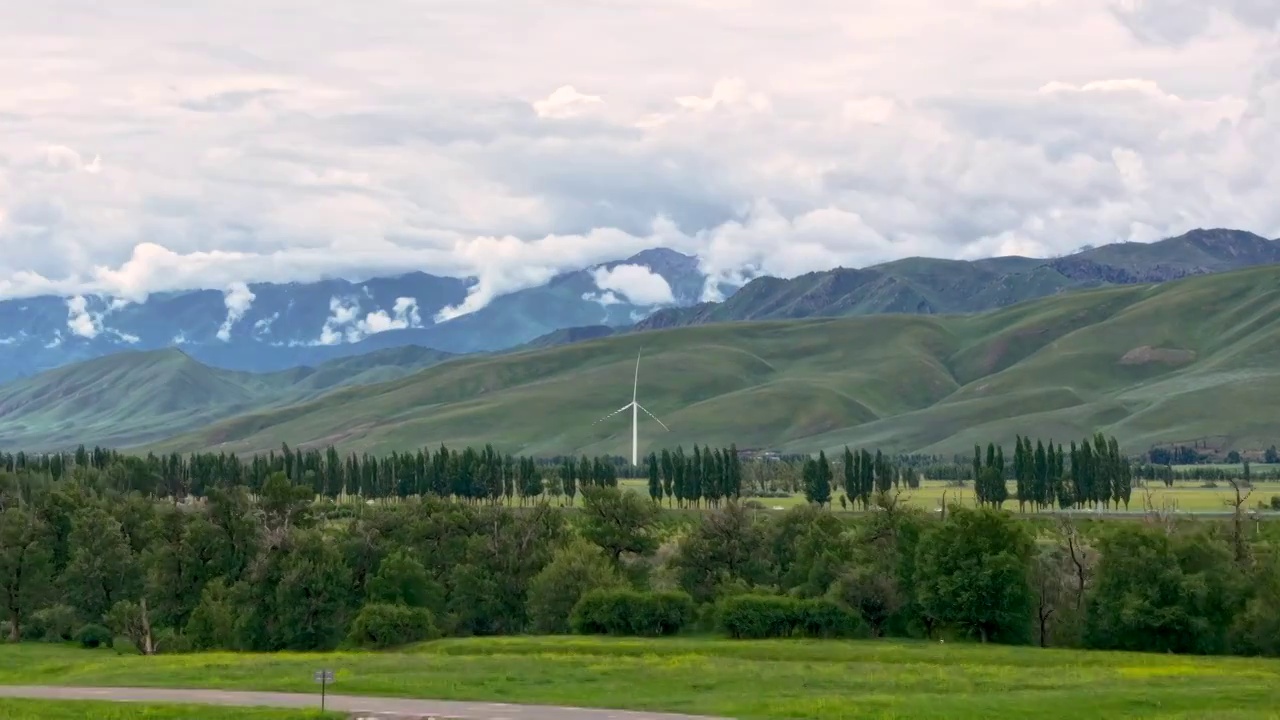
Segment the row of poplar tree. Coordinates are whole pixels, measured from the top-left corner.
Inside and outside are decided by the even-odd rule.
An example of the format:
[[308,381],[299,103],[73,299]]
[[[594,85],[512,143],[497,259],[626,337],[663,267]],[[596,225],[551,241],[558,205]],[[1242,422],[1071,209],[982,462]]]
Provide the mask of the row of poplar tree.
[[[1015,496],[1021,510],[1050,508],[1119,507],[1122,503],[1127,510],[1131,498],[1134,475],[1132,464],[1121,453],[1116,439],[1099,434],[1078,444],[1072,441],[1069,450],[1064,446],[1020,436],[1016,438],[1012,467],[1007,467],[1003,447],[989,442],[984,455],[981,445],[975,445],[972,467],[973,491],[979,504],[1000,507],[1010,499],[1008,481],[1015,481]],[[844,494],[838,498],[842,506],[869,508],[875,494],[902,487],[917,488],[921,475],[910,464],[900,464],[878,451],[873,456],[866,450],[853,451],[846,447],[840,466]],[[836,472],[824,451],[805,461],[801,472],[805,497],[811,503],[826,505],[833,500]]]
[[[1072,441],[1069,450],[1062,445],[1036,440],[1033,448],[1031,438],[1017,436],[1012,469],[1017,503],[1023,512],[1029,506],[1037,510],[1051,508],[1056,504],[1059,508],[1110,507],[1129,506],[1133,482],[1133,466],[1121,453],[1116,439],[1099,433],[1091,439],[1085,439],[1078,445]],[[975,495],[980,504],[1000,507],[1009,500],[1004,449],[989,443],[984,458],[981,446],[975,444],[973,462]]]
[[[204,497],[211,488],[242,485],[257,494],[269,476],[277,473],[323,497],[359,496],[367,500],[428,495],[475,502],[528,501],[548,496],[573,501],[581,487],[617,487],[620,475],[647,475],[650,499],[681,507],[713,507],[742,495],[744,470],[737,448],[693,447],[691,454],[680,448],[649,454],[640,468],[620,467],[619,459],[610,456],[546,459],[500,453],[493,447],[453,449],[444,447],[378,456],[366,453],[342,455],[334,448],[301,450],[284,444],[280,450],[243,458],[228,453],[208,453],[132,456],[101,448],[80,448],[72,453],[30,454],[21,452],[0,455],[0,468],[12,473],[34,470],[58,479],[80,467],[103,471],[111,487],[180,500],[188,496]],[[1135,473],[1114,439],[1100,435],[1069,446],[1017,437],[1011,468],[1006,466],[1004,447],[990,443],[985,450],[975,445],[972,469],[975,496],[980,504],[1000,507],[1010,499],[1008,481],[1013,480],[1019,508],[1128,507]],[[902,458],[846,448],[834,465],[823,451],[801,464],[801,486],[807,501],[825,506],[837,498],[842,506],[869,509],[875,494],[920,485],[921,473]]]
[[500,453],[491,445],[453,449],[444,447],[378,456],[366,453],[342,455],[334,448],[301,450],[284,445],[278,450],[245,458],[225,453],[207,453],[134,456],[103,448],[79,449],[71,453],[34,454],[22,452],[0,454],[0,469],[14,474],[35,473],[48,475],[55,481],[74,474],[77,468],[91,468],[102,473],[109,487],[179,500],[189,496],[204,497],[213,488],[243,486],[258,495],[269,477],[280,472],[294,485],[310,488],[315,495],[335,499],[345,496],[379,499],[428,495],[471,502],[530,501],[548,496],[573,501],[581,487],[617,487],[620,475],[648,473],[650,497],[684,507],[717,506],[724,499],[741,497],[742,467],[736,448],[693,447],[691,454],[682,448],[651,455],[640,469],[621,465],[610,456],[546,459]]

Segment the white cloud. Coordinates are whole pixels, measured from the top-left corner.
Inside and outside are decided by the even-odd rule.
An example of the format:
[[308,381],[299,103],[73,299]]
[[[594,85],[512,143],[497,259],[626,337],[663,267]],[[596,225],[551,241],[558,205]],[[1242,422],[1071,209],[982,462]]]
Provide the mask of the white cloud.
[[547,118],[566,118],[575,116],[591,106],[604,103],[600,96],[582,94],[570,84],[557,89],[546,98],[533,103],[533,108],[539,116]]
[[268,316],[258,320],[254,324],[254,334],[259,335],[269,333],[272,326],[280,317],[280,313],[277,311]]
[[359,338],[350,326],[356,321],[360,308],[358,300],[332,297],[329,304],[330,315],[326,320],[322,328],[321,334],[315,344],[322,345],[335,345],[343,342],[345,337],[347,342],[356,342]]
[[330,314],[323,326],[319,338],[312,344],[323,345],[334,345],[342,343],[355,343],[371,335],[388,331],[423,327],[417,300],[409,297],[401,297],[397,299],[390,314],[385,310],[374,310],[361,317],[362,308],[359,299],[333,297],[330,301]]
[[598,293],[587,292],[582,294],[581,299],[598,303],[604,307],[621,304],[625,301],[621,299],[611,290]]
[[632,304],[645,306],[671,304],[675,301],[671,286],[662,276],[653,272],[647,267],[639,265],[623,264],[608,268],[597,268],[592,271],[593,278],[598,288],[604,291],[613,291],[623,296]]
[[215,336],[221,341],[226,342],[230,340],[232,327],[241,319],[250,308],[256,297],[244,282],[232,282],[225,291],[224,303],[227,310],[227,316]]
[[[353,15],[331,0],[314,3],[286,38],[269,19],[291,8],[287,0],[264,0],[248,8],[220,2],[163,14],[142,0],[116,0],[110,13],[83,13],[78,0],[48,0],[0,9],[0,293],[0,297],[98,294],[137,303],[157,291],[419,271],[477,278],[467,299],[438,320],[473,311],[506,293],[659,244],[696,255],[717,280],[736,281],[762,273],[787,275],[832,264],[856,266],[911,254],[964,258],[1011,249],[1058,254],[1081,245],[1170,235],[1201,227],[1229,226],[1280,236],[1280,3],[1254,0],[820,0],[800,4],[769,0],[731,9],[721,0],[609,3],[608,13],[585,13],[571,2],[380,2]],[[136,63],[136,47],[153,46],[153,61]]]
[[67,327],[74,334],[89,339],[95,338],[102,330],[101,315],[90,311],[87,299],[80,294],[67,300],[68,316]]
[[418,328],[422,326],[417,300],[409,297],[398,298],[390,315],[384,310],[378,310],[370,313],[364,318],[357,322],[355,328],[362,337],[391,330]]

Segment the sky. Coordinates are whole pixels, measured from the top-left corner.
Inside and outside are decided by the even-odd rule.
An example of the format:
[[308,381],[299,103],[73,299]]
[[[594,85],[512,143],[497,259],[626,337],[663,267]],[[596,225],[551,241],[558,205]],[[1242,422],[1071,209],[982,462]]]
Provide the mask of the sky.
[[373,0],[225,0],[162,4],[143,0],[43,0],[0,7],[0,297],[95,293],[139,301],[152,292],[338,276],[356,279],[415,270],[479,279],[459,314],[556,274],[660,246],[694,254],[717,282],[864,265],[913,255],[964,258],[1009,254],[1048,256],[1110,241],[1150,241],[1200,227],[1231,227],[1280,238],[1280,4],[1272,0]]

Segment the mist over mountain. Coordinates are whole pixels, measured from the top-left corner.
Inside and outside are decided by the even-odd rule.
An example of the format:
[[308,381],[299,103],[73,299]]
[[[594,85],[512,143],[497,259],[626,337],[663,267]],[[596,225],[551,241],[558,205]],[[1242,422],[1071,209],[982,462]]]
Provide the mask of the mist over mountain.
[[1103,245],[1058,258],[999,257],[972,261],[909,258],[859,269],[839,268],[789,278],[757,277],[740,288],[717,286],[722,302],[700,302],[708,283],[697,258],[667,249],[650,249],[625,259],[558,275],[542,285],[500,296],[474,312],[447,318],[441,312],[465,302],[475,281],[417,273],[357,282],[337,279],[311,283],[235,285],[224,291],[207,290],[153,294],[143,303],[126,303],[106,297],[40,297],[0,302],[0,383],[73,363],[123,351],[177,347],[204,364],[232,370],[270,372],[410,345],[458,354],[561,345],[625,332],[721,322],[902,313],[931,315],[979,312],[1077,289],[1169,280],[1280,262],[1280,243],[1242,230],[1198,230],[1158,242]]
[[626,328],[659,308],[694,304],[706,283],[695,258],[659,248],[622,260],[559,275],[543,285],[501,296],[475,312],[446,319],[437,315],[464,302],[473,281],[418,272],[360,282],[337,279],[311,283],[233,285],[225,291],[205,290],[153,294],[142,303],[126,303],[109,297],[79,296],[68,298],[45,296],[0,302],[0,382],[122,351],[178,347],[193,358],[220,368],[261,372],[280,370],[389,348],[416,345],[451,353],[486,352],[516,346],[560,329],[594,324]]

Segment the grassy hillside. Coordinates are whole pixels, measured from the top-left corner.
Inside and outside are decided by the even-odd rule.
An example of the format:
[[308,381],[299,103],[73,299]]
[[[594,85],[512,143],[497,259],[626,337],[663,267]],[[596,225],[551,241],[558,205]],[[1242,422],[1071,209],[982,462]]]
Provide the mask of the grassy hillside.
[[35,450],[72,447],[80,443],[124,446],[155,441],[251,410],[306,401],[338,388],[391,381],[450,357],[447,353],[416,347],[401,347],[321,364],[315,368],[298,368],[265,375],[207,367],[178,349],[121,353],[94,359],[0,386],[0,448]]
[[430,444],[494,443],[507,451],[545,454],[573,452],[630,454],[630,423],[624,414],[597,425],[591,423],[629,401],[636,354],[643,348],[639,401],[672,428],[670,434],[642,415],[641,450],[700,443],[807,450],[852,444],[898,450],[964,451],[976,441],[1012,441],[1016,432],[1070,440],[1099,430],[1116,435],[1129,449],[1140,450],[1154,443],[1209,438],[1234,448],[1264,447],[1279,440],[1272,409],[1280,403],[1280,265],[1155,285],[1131,285],[1063,295],[974,316],[895,315],[782,322],[732,323],[638,333],[499,356],[458,358],[390,383],[336,391],[305,404],[245,414],[161,444],[159,449],[257,451],[289,444],[334,443],[352,450],[390,451]]
[[1114,285],[1161,282],[1190,276],[1280,263],[1280,243],[1247,232],[1227,230],[1198,230],[1155,243],[1121,243],[1085,250],[1069,256],[1049,259],[1006,257],[968,261],[910,258],[861,269],[840,268],[807,274],[789,280],[767,277],[754,280],[723,302],[663,310],[638,324],[640,330],[734,321],[836,317],[890,313],[948,314],[981,312],[1074,290]]

